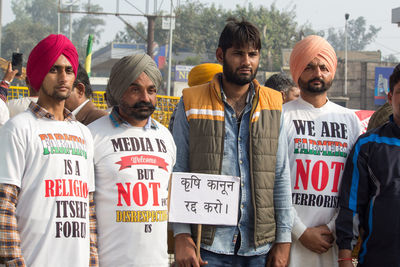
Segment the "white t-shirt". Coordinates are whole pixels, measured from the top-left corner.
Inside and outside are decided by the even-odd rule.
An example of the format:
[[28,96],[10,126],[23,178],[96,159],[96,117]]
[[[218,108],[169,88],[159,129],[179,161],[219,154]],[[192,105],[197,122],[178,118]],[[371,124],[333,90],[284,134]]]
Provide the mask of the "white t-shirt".
[[335,230],[334,221],[338,205],[338,193],[347,156],[361,132],[360,123],[354,112],[329,101],[320,108],[316,108],[311,104],[305,101],[301,97],[296,100],[289,102],[283,106],[285,128],[287,129],[289,159],[291,170],[292,201],[296,214],[292,231],[293,238],[290,259],[290,266],[337,266],[337,244],[327,252],[321,255],[313,252],[304,247],[298,240],[307,227],[313,227],[327,224],[331,231]]
[[0,147],[0,183],[14,185],[20,188],[16,212],[18,228],[20,234],[22,254],[27,265],[31,267],[56,266],[89,266],[90,252],[89,203],[88,193],[94,191],[93,150],[93,140],[87,127],[76,121],[71,122],[51,120],[46,118],[38,118],[29,110],[19,114],[7,122],[0,131],[0,139],[2,143]]
[[0,99],[0,128],[4,125],[9,118],[9,111],[6,104],[3,100]]
[[153,267],[168,266],[167,243],[167,226],[168,214],[167,210],[168,186],[169,179],[176,157],[176,148],[170,132],[163,126],[157,122],[153,121],[158,127],[146,129],[125,124],[121,124],[117,127],[113,125],[109,116],[105,116],[88,125],[92,133],[95,145],[95,169],[96,189],[95,196],[98,227],[98,238],[99,260],[100,266],[155,266]]
[[29,106],[29,105],[32,101],[36,103],[38,99],[38,97],[22,97],[24,98],[14,99],[8,100],[7,104],[10,114],[10,118],[11,118],[20,113],[26,110]]

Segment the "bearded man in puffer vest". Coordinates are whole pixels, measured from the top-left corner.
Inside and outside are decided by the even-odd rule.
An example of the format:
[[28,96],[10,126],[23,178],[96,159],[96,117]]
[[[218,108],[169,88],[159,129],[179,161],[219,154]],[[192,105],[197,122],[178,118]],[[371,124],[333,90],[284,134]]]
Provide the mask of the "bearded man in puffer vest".
[[273,266],[287,266],[291,239],[290,235],[292,222],[290,182],[285,131],[282,127],[282,98],[280,93],[260,85],[255,78],[259,66],[261,44],[259,31],[252,23],[244,21],[229,20],[221,34],[216,52],[217,59],[223,66],[223,73],[216,74],[211,82],[185,89],[178,105],[173,128],[173,134],[177,149],[177,162],[173,171],[239,176],[241,183],[238,224],[233,226],[204,225],[201,237],[201,258],[197,261],[195,251],[196,247],[191,236],[196,236],[196,228],[187,224],[173,224],[176,260],[179,266],[197,266],[207,264],[211,266],[265,266],[267,262]]

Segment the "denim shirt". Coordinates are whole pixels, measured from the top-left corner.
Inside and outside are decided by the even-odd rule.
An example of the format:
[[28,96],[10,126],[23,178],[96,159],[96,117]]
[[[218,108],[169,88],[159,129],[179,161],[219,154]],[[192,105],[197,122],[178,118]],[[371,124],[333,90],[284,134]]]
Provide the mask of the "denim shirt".
[[[250,173],[249,150],[249,123],[252,104],[252,99],[254,95],[254,88],[249,93],[240,123],[238,123],[234,109],[227,103],[223,92],[221,92],[225,110],[225,129],[224,150],[221,174],[226,175],[237,176],[241,178],[241,184],[239,210],[239,218],[237,226],[217,226],[214,239],[211,246],[202,244],[201,247],[215,253],[231,255],[235,254],[235,246],[240,231],[240,243],[236,255],[247,256],[267,254],[272,245],[271,243],[255,248],[254,245],[254,208],[252,203]],[[290,175],[288,157],[287,137],[283,125],[283,121],[281,116],[280,133],[277,153],[276,170],[276,174],[274,188],[274,204],[276,224],[276,242],[291,242],[291,232],[293,217],[291,210],[291,198]],[[177,148],[177,160],[173,170],[175,172],[189,172],[189,127],[184,108],[183,98],[181,98],[176,110],[176,115],[173,128],[173,135]],[[173,223],[174,236],[181,233],[191,233],[190,226],[186,224]]]

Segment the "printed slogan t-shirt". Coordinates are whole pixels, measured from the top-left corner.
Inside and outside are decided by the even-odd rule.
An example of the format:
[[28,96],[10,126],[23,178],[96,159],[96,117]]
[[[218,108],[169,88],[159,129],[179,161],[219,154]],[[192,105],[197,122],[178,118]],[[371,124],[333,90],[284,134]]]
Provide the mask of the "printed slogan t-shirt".
[[90,252],[89,205],[89,192],[94,191],[93,154],[93,143],[91,135],[87,127],[76,121],[60,121],[35,117],[32,112],[28,110],[11,119],[0,131],[0,139],[3,144],[0,149],[0,183],[14,185],[20,188],[16,212],[18,230],[20,234],[22,254],[28,266],[89,266]]
[[96,190],[95,196],[98,227],[98,238],[99,260],[100,266],[168,266],[167,243],[167,227],[168,213],[167,202],[169,177],[176,159],[176,148],[172,137],[168,130],[156,121],[152,121],[153,126],[148,129],[137,127],[122,123],[117,126],[113,124],[109,116],[105,116],[90,124],[89,128],[93,135],[95,146],[95,168]]
[[[332,266],[323,262],[319,265],[320,259],[315,262],[306,262],[319,254],[312,252],[301,245],[297,240],[307,227],[326,225],[334,231],[334,218],[338,205],[338,192],[345,163],[347,156],[361,131],[360,123],[353,111],[340,106],[328,100],[326,104],[320,108],[316,108],[311,104],[305,101],[300,97],[299,99],[289,102],[283,106],[284,114],[284,121],[287,131],[289,155],[291,170],[292,202],[297,214],[292,231],[294,237],[291,255],[291,266]],[[337,255],[331,250],[322,255],[337,266]],[[300,246],[301,254],[296,248]],[[303,259],[296,258],[296,255],[301,257]]]

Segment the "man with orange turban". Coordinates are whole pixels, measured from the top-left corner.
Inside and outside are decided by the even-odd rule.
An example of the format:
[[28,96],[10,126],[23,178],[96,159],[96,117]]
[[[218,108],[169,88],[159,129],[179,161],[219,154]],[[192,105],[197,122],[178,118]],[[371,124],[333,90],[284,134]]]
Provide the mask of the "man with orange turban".
[[7,266],[97,266],[96,224],[93,201],[94,183],[93,158],[93,144],[92,137],[87,127],[75,120],[74,116],[64,107],[65,100],[70,95],[78,67],[78,55],[75,47],[65,36],[52,34],[41,41],[32,49],[27,64],[27,83],[40,94],[37,103],[31,102],[28,109],[7,121],[0,131],[1,144],[0,148],[0,264]]
[[188,75],[188,84],[190,87],[206,83],[212,80],[217,73],[222,73],[223,71],[222,65],[215,63],[204,63],[196,66],[191,69]]
[[334,243],[335,221],[338,205],[338,192],[346,158],[361,131],[359,121],[353,112],[330,101],[327,97],[327,91],[331,87],[337,65],[337,60],[335,52],[331,45],[322,37],[311,35],[300,41],[294,47],[290,59],[290,69],[294,82],[300,87],[300,98],[284,105],[284,123],[287,130],[287,139],[289,151],[289,160],[291,168],[292,200],[295,217],[292,232],[292,246],[290,256],[290,266],[311,266],[338,266],[337,256],[338,250]]
[[[211,81],[217,73],[222,73],[223,70],[222,65],[215,63],[204,63],[196,66],[191,69],[188,75],[188,84],[190,87],[198,85],[204,84]],[[172,133],[173,129],[173,125],[176,112],[176,108],[175,108],[170,118],[168,128]]]

